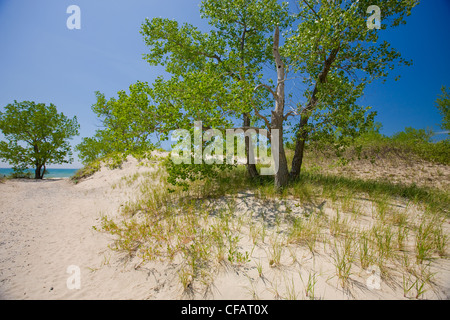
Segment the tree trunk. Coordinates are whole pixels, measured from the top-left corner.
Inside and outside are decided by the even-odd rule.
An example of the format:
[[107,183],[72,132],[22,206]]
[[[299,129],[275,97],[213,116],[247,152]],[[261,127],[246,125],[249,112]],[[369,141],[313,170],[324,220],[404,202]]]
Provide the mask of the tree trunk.
[[[245,139],[245,151],[247,160],[246,164],[247,170],[248,173],[251,178],[255,178],[259,176],[259,174],[256,168],[255,160],[252,156],[254,155],[250,153],[250,148],[251,144],[250,137],[246,136]],[[243,126],[245,127],[249,127],[250,125],[250,117],[248,113],[243,113],[244,121]]]
[[[33,146],[36,158],[35,159],[35,179],[42,179],[43,177],[43,172],[41,175],[42,163],[43,162],[45,163],[45,161],[44,161],[38,157],[39,151],[38,145],[35,143],[34,142]],[[45,165],[44,166],[44,172],[45,170]]]
[[[273,113],[274,120],[273,118],[273,126],[272,130],[279,130],[279,136],[277,141],[272,141],[272,152],[276,152],[276,149],[278,149],[278,164],[276,164],[278,170],[275,174],[275,188],[280,189],[287,185],[289,181],[289,174],[284,146],[283,143],[283,130],[282,119],[280,119]],[[274,143],[278,143],[278,148],[274,148]]]
[[279,29],[277,25],[274,36],[273,53],[277,69],[277,86],[275,99],[276,103],[275,110],[272,114],[272,126],[271,130],[279,130],[278,141],[272,141],[272,152],[274,152],[274,143],[278,143],[278,163],[277,165],[278,169],[275,175],[275,186],[278,190],[284,187],[289,183],[289,174],[285,152],[283,142],[283,128],[284,116],[285,94],[285,67],[279,52]]
[[35,179],[42,179],[41,171],[42,167],[42,165],[36,165],[35,172]]
[[333,49],[330,54],[324,62],[324,65],[322,70],[318,76],[318,79],[313,91],[311,98],[306,107],[302,112],[298,131],[294,157],[292,162],[292,166],[290,176],[292,180],[297,179],[300,175],[304,152],[305,146],[308,136],[307,124],[311,113],[318,102],[317,94],[318,92],[318,83],[322,84],[326,82],[326,79],[329,72],[334,61],[335,61],[340,49],[340,42],[337,48]]
[[306,128],[309,118],[305,113],[301,117],[298,135],[296,141],[294,157],[292,161],[292,166],[291,170],[290,175],[291,180],[295,180],[300,176],[303,159],[305,144],[307,139],[308,133]]

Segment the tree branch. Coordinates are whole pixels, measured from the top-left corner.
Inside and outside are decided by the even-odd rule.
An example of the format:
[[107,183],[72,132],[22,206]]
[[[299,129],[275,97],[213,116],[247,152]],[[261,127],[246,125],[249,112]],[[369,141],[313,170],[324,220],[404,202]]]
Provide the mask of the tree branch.
[[253,91],[255,92],[258,89],[262,87],[266,89],[272,94],[275,99],[279,98],[278,97],[278,96],[273,90],[271,87],[265,84],[260,84],[256,86]]
[[287,120],[288,117],[293,116],[299,115],[299,113],[295,110],[294,109],[292,110],[285,115],[284,114],[283,120]]
[[302,0],[309,8],[315,15],[320,21],[321,18],[320,17],[314,9],[306,0]]

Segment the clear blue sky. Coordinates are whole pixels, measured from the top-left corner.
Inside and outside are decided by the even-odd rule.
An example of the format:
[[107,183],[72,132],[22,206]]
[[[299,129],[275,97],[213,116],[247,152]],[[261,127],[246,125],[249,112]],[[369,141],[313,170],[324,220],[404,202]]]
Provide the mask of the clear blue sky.
[[[99,123],[90,107],[95,101],[94,91],[104,92],[107,97],[116,96],[117,91],[126,89],[138,80],[151,82],[164,72],[162,68],[149,66],[141,57],[147,50],[139,30],[144,18],[165,17],[191,23],[206,31],[209,25],[200,18],[199,8],[200,0],[0,0],[0,110],[15,100],[20,101],[28,100],[54,104],[69,117],[76,115],[81,126],[80,136],[73,139],[72,144],[76,145],[84,137],[93,135]],[[382,132],[389,135],[402,130],[408,126],[419,128],[431,127],[439,131],[440,116],[434,103],[442,85],[450,86],[450,45],[449,36],[450,0],[422,0],[421,4],[415,8],[406,25],[393,30],[383,31],[382,38],[387,40],[402,53],[403,57],[413,60],[414,66],[397,70],[402,76],[401,80],[396,82],[391,79],[384,84],[375,83],[368,87],[362,103],[371,106],[378,111],[377,121],[383,124]],[[65,24],[69,15],[65,10],[73,3],[81,8],[81,30],[69,30]],[[81,167],[76,156],[74,164],[65,167]],[[0,167],[8,166],[0,162]]]

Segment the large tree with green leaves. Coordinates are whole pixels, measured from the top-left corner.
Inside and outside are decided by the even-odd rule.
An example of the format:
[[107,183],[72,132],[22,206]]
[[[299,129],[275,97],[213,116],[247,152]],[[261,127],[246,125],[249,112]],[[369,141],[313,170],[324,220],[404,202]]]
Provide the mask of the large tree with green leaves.
[[[145,58],[153,65],[164,65],[173,78],[168,80],[158,79],[155,86],[157,100],[163,104],[179,110],[184,116],[176,120],[179,128],[192,127],[192,121],[203,120],[204,129],[212,128],[223,129],[235,126],[233,120],[240,116],[244,119],[242,128],[249,128],[252,120],[260,119],[269,131],[276,129],[280,130],[279,149],[279,168],[275,178],[276,187],[283,187],[289,180],[299,178],[306,143],[311,140],[331,141],[339,152],[352,143],[357,136],[372,126],[375,113],[369,111],[369,107],[360,106],[357,101],[363,94],[366,86],[374,80],[386,78],[389,72],[397,65],[411,65],[388,43],[379,41],[379,33],[405,23],[405,18],[419,1],[413,0],[358,1],[342,0],[303,0],[298,2],[298,13],[289,16],[286,3],[281,5],[276,1],[264,0],[216,1],[204,0],[201,6],[202,16],[210,21],[213,30],[205,34],[189,24],[181,26],[175,21],[158,18],[145,22],[141,31],[151,52]],[[294,132],[295,150],[291,171],[289,176],[283,145],[284,123],[288,120],[297,121]],[[303,96],[291,110],[286,110],[284,87],[289,80],[288,73],[304,82],[298,92]],[[366,9],[372,5],[380,6],[382,16],[381,30],[368,28],[367,21],[369,14]],[[276,71],[276,83],[263,82],[264,65],[271,65]],[[257,175],[256,168],[247,162],[249,176]],[[284,45],[280,45],[280,30],[284,32]]]
[[[374,114],[369,112],[369,108],[361,106],[356,102],[364,93],[365,87],[374,80],[386,78],[396,65],[411,65],[410,61],[403,59],[398,51],[385,41],[380,41],[380,34],[390,29],[406,23],[405,19],[411,12],[412,8],[418,4],[419,0],[358,0],[302,0],[298,2],[297,27],[286,34],[287,40],[282,52],[292,72],[301,76],[303,84],[302,99],[292,113],[298,120],[295,130],[295,153],[292,163],[291,178],[296,179],[300,174],[305,146],[308,140],[320,139],[332,142],[338,152],[353,142],[357,136],[372,126]],[[367,9],[374,4],[381,9],[381,30],[368,27],[367,21],[371,13]]]
[[71,119],[67,117],[62,113],[58,113],[56,107],[52,104],[48,105],[28,101],[20,102],[15,101],[11,104],[8,104],[5,108],[5,112],[0,112],[0,128],[7,141],[0,141],[0,158],[8,162],[16,172],[21,172],[29,167],[34,167],[35,171],[35,179],[41,179],[44,177],[46,166],[50,164],[56,164],[71,163],[73,160],[69,140],[78,134],[79,127],[76,117]]
[[[280,187],[299,177],[306,143],[312,140],[328,141],[335,146],[338,153],[353,142],[357,136],[372,127],[375,113],[357,103],[367,85],[377,79],[384,79],[396,65],[411,65],[388,42],[379,41],[379,33],[402,24],[419,0],[352,1],[348,0],[300,0],[295,14],[289,14],[287,4],[272,0],[203,0],[200,10],[203,18],[208,20],[212,30],[204,32],[189,24],[180,25],[177,21],[160,18],[145,21],[140,30],[150,51],[143,57],[152,65],[163,65],[171,78],[158,77],[152,88],[138,88],[133,98],[111,100],[109,104],[99,94],[97,105],[102,107],[93,110],[106,119],[118,119],[118,124],[108,124],[108,130],[99,131],[96,137],[85,140],[85,145],[94,147],[79,151],[92,154],[106,142],[117,151],[129,150],[134,143],[125,137],[139,137],[141,130],[135,130],[134,124],[157,115],[163,126],[147,125],[148,131],[159,129],[166,137],[170,129],[186,129],[194,133],[194,121],[202,121],[202,132],[211,129],[223,131],[233,128],[261,130],[260,123],[270,132],[278,129],[278,170],[275,176],[275,186]],[[215,174],[213,166],[181,165],[175,170],[173,164],[170,172],[183,179]],[[295,152],[289,173],[284,148],[285,122],[293,124]],[[129,121],[123,117],[112,117],[108,110],[115,105],[143,109],[140,119]],[[303,96],[287,110],[285,88],[291,77],[302,80],[296,96]],[[366,10],[374,4],[380,7],[382,15],[381,30],[369,28],[367,22],[370,13]],[[258,173],[250,152],[250,140],[247,136],[245,145],[249,177],[256,177]],[[157,107],[145,110],[149,102],[130,103],[148,90]],[[275,74],[266,81],[268,69]]]
[[[152,65],[163,65],[172,76],[169,80],[158,79],[154,85],[155,95],[160,107],[180,110],[181,117],[168,119],[175,122],[180,129],[192,130],[194,121],[202,121],[203,130],[214,129],[223,131],[227,129],[236,128],[246,129],[252,126],[253,105],[257,105],[257,110],[266,109],[272,102],[265,91],[260,91],[255,95],[253,88],[258,85],[263,74],[264,64],[272,62],[272,30],[275,25],[287,26],[290,18],[286,9],[287,3],[280,4],[275,0],[240,0],[236,1],[214,0],[204,0],[201,5],[201,13],[203,18],[207,19],[212,28],[210,32],[202,32],[190,24],[181,25],[175,21],[159,18],[144,21],[141,32],[150,51],[144,58]],[[250,177],[256,177],[258,173],[250,152],[250,138],[246,137],[245,145],[247,161],[247,170]],[[196,175],[199,171],[210,172],[211,166],[203,167],[197,166],[179,166],[184,169],[183,177]],[[189,175],[185,170],[192,170],[195,174]]]

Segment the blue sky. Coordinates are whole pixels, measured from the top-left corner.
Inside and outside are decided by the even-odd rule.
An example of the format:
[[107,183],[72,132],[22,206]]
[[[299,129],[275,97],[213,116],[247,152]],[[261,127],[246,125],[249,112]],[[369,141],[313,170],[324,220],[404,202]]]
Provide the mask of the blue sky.
[[[0,110],[15,100],[20,101],[28,100],[54,104],[69,117],[76,115],[81,126],[80,136],[73,139],[72,144],[76,145],[84,137],[93,135],[99,123],[90,108],[95,101],[94,91],[100,91],[108,97],[116,96],[117,91],[126,89],[138,80],[152,82],[157,76],[165,73],[161,67],[152,67],[141,58],[147,50],[139,30],[144,18],[163,17],[193,24],[206,32],[208,25],[200,17],[198,0],[0,0]],[[399,82],[389,79],[386,83],[376,82],[366,89],[362,104],[372,106],[378,113],[377,121],[383,124],[382,133],[389,135],[402,130],[408,126],[419,128],[431,127],[439,131],[440,116],[434,103],[442,85],[450,86],[450,64],[448,58],[450,50],[449,34],[450,0],[422,0],[421,4],[415,8],[406,25],[393,30],[383,31],[382,38],[388,41],[401,52],[404,58],[413,60],[413,66],[396,70],[403,76]],[[81,30],[68,30],[66,20],[70,15],[65,11],[73,3],[81,8]],[[81,166],[76,156],[75,162],[68,167],[77,168]],[[8,165],[0,163],[0,168]]]

